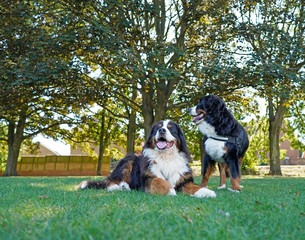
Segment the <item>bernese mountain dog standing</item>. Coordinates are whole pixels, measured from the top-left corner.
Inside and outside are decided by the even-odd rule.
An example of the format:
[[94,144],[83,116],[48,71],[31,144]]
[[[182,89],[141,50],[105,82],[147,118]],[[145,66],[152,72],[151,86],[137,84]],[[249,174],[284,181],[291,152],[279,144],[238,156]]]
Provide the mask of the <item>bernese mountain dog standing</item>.
[[201,183],[202,188],[207,186],[210,175],[215,171],[215,163],[218,162],[220,173],[220,184],[218,189],[222,189],[226,188],[226,172],[230,175],[231,187],[227,189],[236,192],[241,191],[240,180],[241,176],[240,167],[243,158],[249,145],[249,142],[247,134],[244,128],[236,120],[226,107],[224,102],[218,97],[214,95],[208,95],[201,98],[197,106],[190,108],[189,113],[194,117],[192,121],[197,124],[200,132],[204,135],[203,144],[205,154],[204,158],[203,175]]
[[198,198],[216,197],[216,192],[194,184],[192,171],[189,165],[190,156],[183,133],[179,125],[171,121],[167,120],[156,123],[152,128],[149,136],[144,146],[142,155],[138,156],[134,155],[129,155],[120,161],[110,176],[101,181],[82,181],[77,187],[80,189],[92,188],[99,189],[107,189],[108,191],[119,190],[128,190],[133,189],[138,190],[142,190],[146,193],[164,195],[176,195],[177,190]]

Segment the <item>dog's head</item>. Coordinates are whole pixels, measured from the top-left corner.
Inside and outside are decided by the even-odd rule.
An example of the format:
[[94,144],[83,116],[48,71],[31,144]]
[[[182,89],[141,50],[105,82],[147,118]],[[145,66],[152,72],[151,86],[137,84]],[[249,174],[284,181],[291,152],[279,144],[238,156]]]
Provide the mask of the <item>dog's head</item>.
[[185,138],[181,129],[179,125],[171,121],[167,120],[162,120],[155,124],[152,128],[144,148],[148,148],[160,151],[165,151],[176,147],[179,151],[182,151],[188,154],[188,150],[186,144]]
[[224,102],[218,97],[214,95],[206,95],[208,96],[202,97],[197,105],[189,109],[189,114],[194,117],[192,122],[198,125],[200,131],[205,135],[214,135],[216,134],[221,135],[225,135],[229,134],[236,124],[236,121],[233,116],[228,110]]
[[189,114],[194,117],[192,121],[193,122],[197,124],[200,124],[201,122],[206,121],[210,123],[211,124],[213,123],[215,118],[219,118],[219,114],[220,116],[226,108],[224,102],[218,97],[214,95],[208,95],[206,96],[201,98],[198,104],[195,106],[189,109]]

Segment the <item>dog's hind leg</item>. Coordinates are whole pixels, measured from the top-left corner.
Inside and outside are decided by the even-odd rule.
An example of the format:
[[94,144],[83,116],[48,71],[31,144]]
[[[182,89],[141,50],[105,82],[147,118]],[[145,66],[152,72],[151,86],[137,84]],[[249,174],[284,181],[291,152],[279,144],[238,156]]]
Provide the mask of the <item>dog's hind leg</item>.
[[231,177],[230,179],[231,181],[231,187],[233,188],[228,188],[228,190],[235,192],[239,192],[243,189],[242,188],[240,184],[240,177],[236,177],[236,178]]
[[228,188],[228,190],[235,192],[240,192],[242,189],[240,185],[241,174],[240,173],[240,164],[239,160],[235,160],[237,161],[230,161],[229,164],[229,172],[231,184],[231,188]]
[[81,190],[89,188],[100,189],[105,189],[109,186],[110,182],[107,177],[106,179],[105,179],[101,181],[93,181],[89,180],[83,181],[74,188],[77,189],[81,189]]

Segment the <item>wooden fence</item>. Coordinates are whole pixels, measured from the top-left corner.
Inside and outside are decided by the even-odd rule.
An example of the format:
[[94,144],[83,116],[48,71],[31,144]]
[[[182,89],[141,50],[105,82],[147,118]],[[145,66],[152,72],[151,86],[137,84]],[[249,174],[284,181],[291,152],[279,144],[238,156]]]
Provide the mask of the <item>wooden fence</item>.
[[281,160],[280,163],[282,165],[305,165],[305,158],[301,158],[297,157],[299,158],[293,157],[295,158],[290,158],[286,160]]
[[[45,156],[43,157],[22,157],[20,162],[17,163],[17,169],[18,175],[23,176],[96,176],[98,163],[97,158],[86,156]],[[110,156],[104,156],[103,159],[101,172],[102,176],[109,175],[110,171]]]

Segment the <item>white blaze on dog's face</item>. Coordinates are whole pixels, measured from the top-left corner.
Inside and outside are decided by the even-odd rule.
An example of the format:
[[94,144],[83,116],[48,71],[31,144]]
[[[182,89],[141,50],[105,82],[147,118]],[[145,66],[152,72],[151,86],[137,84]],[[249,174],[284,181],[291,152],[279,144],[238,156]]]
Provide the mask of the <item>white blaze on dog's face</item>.
[[157,131],[155,135],[155,148],[161,150],[166,150],[170,148],[174,145],[174,142],[176,139],[171,133],[169,129],[169,120],[165,120],[167,121],[163,121],[163,123],[159,123],[158,126]]
[[197,124],[197,125],[204,120],[202,119],[204,118],[200,118],[203,116],[200,116],[200,113],[197,113],[197,106],[195,106],[189,109],[189,114],[194,117],[192,121],[193,122]]
[[208,114],[207,111],[204,106],[205,106],[205,100],[206,99],[202,98],[199,103],[195,106],[189,109],[189,114],[194,117],[191,121],[197,125],[198,125],[199,131],[203,134],[209,136],[213,136],[217,135],[213,126],[206,121],[207,115]]
[[198,105],[193,107],[189,109],[189,114],[194,117],[192,121],[193,122],[197,124],[198,125],[203,121],[205,120],[207,114],[205,110],[200,106],[200,104],[198,104]]

